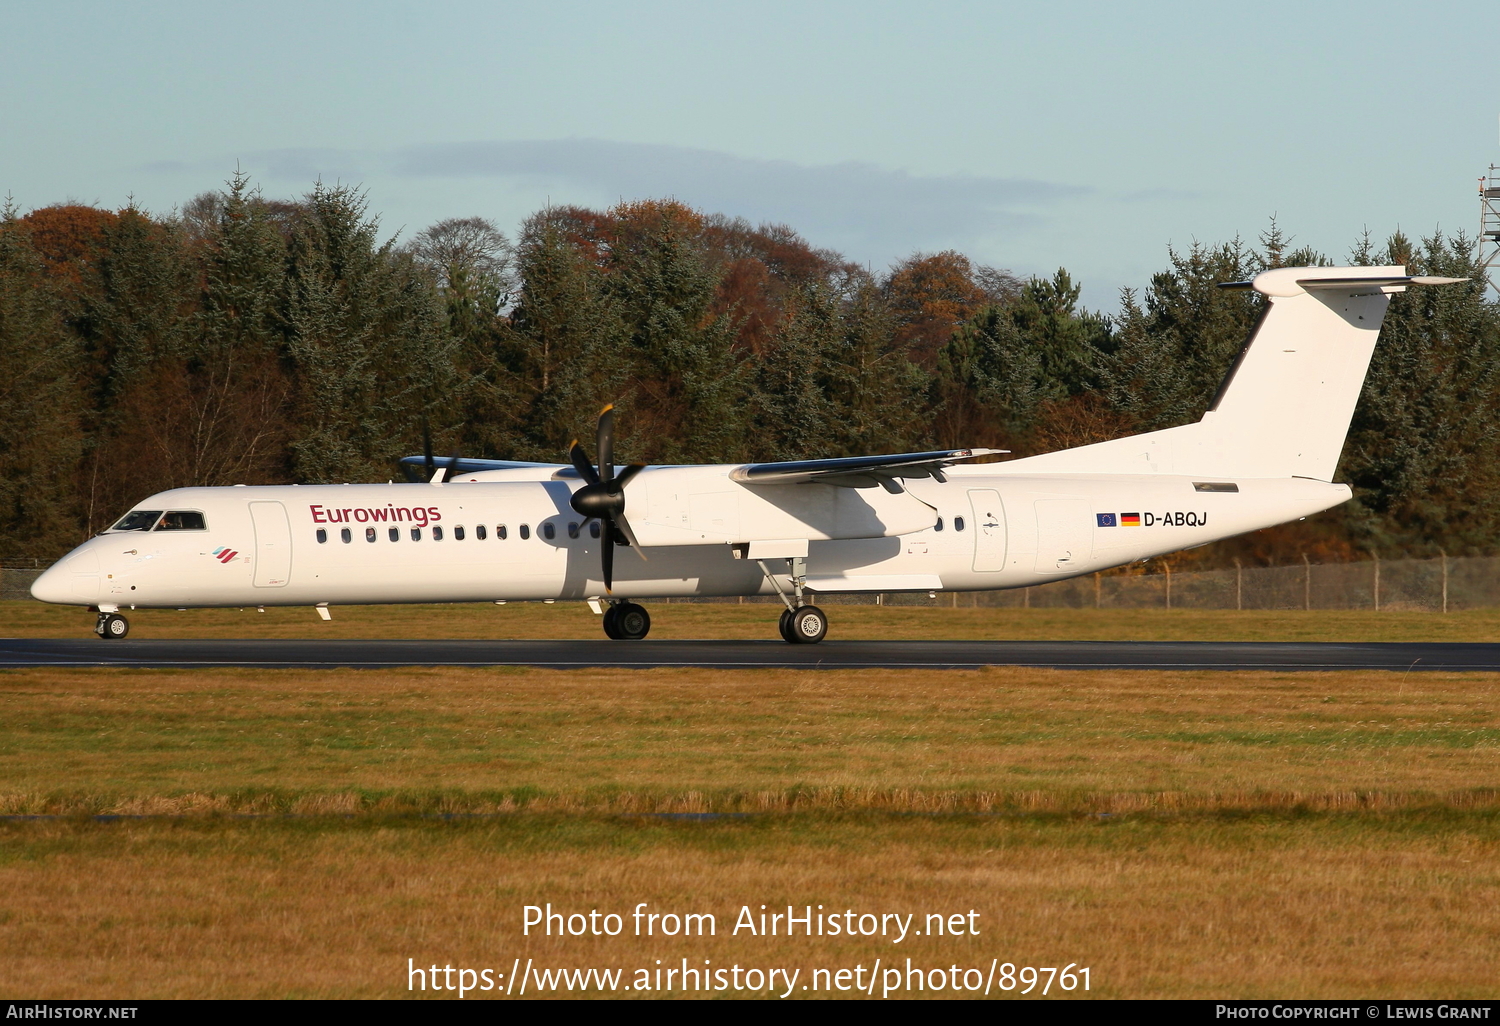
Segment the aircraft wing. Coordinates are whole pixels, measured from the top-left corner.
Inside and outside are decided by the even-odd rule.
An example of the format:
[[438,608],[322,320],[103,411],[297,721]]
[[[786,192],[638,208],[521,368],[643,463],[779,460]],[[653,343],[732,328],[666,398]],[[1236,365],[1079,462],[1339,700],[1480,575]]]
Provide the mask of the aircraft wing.
[[[453,464],[448,476],[456,479],[459,475],[488,471],[519,469],[541,469],[545,468],[560,469],[567,465],[560,464],[469,458],[460,458]],[[427,458],[420,455],[403,457],[399,462],[409,479],[422,481],[428,480]],[[436,468],[443,469],[450,468],[450,458],[435,458],[432,462]]]
[[865,488],[878,485],[894,493],[903,491],[894,478],[933,478],[941,482],[945,480],[943,471],[947,466],[976,457],[1004,453],[1009,450],[977,448],[898,454],[751,464],[738,467],[728,474],[731,480],[750,485],[775,485],[817,483],[844,487]]

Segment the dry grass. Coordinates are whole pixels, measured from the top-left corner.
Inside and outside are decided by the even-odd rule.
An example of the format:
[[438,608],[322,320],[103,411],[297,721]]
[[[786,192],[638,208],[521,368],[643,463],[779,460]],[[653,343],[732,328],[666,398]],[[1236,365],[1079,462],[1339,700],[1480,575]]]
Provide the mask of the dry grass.
[[[895,957],[924,965],[1089,964],[1096,996],[1492,997],[1500,939],[1500,802],[1497,796],[1495,675],[1072,672],[1007,669],[967,672],[429,670],[375,671],[201,671],[42,670],[0,673],[0,806],[13,813],[165,814],[103,821],[76,815],[0,823],[0,996],[404,996],[406,960],[502,969],[530,956],[543,966],[654,967],[656,958],[836,969]],[[885,912],[982,912],[979,938],[911,938],[899,947],[868,940],[725,937],[739,906],[765,903]],[[704,941],[521,937],[521,906],[546,901],[567,909],[628,912],[635,904],[718,915],[721,935]],[[682,821],[632,813],[761,811],[761,815]],[[500,813],[454,818],[413,813]]]
[[[405,821],[70,823],[0,826],[3,847],[0,991],[30,996],[405,996],[407,962],[509,970],[515,957],[545,967],[647,967],[662,964],[769,966],[836,969],[911,958],[918,967],[989,966],[991,958],[1036,965],[1089,965],[1096,997],[1483,997],[1495,994],[1493,967],[1500,950],[1500,897],[1495,820],[1433,817],[1080,821],[791,817],[755,821],[687,823],[536,817],[457,823]],[[876,939],[728,936],[739,908],[790,904],[879,912],[981,912],[979,937],[910,937],[899,945]],[[713,939],[522,937],[522,906],[546,901],[563,910],[628,913],[641,900],[657,911],[712,912],[720,923]]]
[[[1217,610],[952,608],[916,606],[829,605],[832,639],[966,640],[971,639],[1049,640],[1488,641],[1500,639],[1500,608],[1442,614],[1417,611],[1229,611]],[[331,623],[320,620],[311,608],[217,609],[127,611],[134,638],[601,638],[600,620],[581,602],[541,603],[335,607]],[[763,603],[741,605],[647,602],[653,617],[652,639],[773,639],[779,606]],[[80,609],[29,602],[0,602],[0,637],[78,638],[90,635],[94,616]]]

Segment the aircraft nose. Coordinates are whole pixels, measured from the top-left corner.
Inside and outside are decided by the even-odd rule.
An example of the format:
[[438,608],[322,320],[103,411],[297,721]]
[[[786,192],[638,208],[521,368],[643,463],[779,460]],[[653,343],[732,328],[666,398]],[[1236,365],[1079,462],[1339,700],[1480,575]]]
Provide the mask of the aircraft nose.
[[33,597],[41,601],[57,604],[90,605],[98,601],[100,582],[100,566],[98,554],[94,549],[85,547],[75,550],[47,570],[33,582],[30,590]]
[[33,581],[30,590],[31,595],[39,601],[60,604],[68,604],[71,600],[71,575],[63,571],[62,564],[58,563],[49,568]]

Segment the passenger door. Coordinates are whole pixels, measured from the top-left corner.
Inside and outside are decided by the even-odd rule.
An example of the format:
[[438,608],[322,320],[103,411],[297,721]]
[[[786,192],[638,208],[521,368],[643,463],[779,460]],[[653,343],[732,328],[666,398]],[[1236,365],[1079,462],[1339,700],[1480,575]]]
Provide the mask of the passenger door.
[[256,587],[283,587],[288,584],[291,570],[292,544],[289,520],[283,504],[275,501],[257,501],[249,504],[256,540],[255,565],[253,583]]
[[970,489],[969,494],[973,515],[975,546],[973,569],[977,572],[993,572],[1005,569],[1007,533],[1004,509],[999,493],[992,489]]

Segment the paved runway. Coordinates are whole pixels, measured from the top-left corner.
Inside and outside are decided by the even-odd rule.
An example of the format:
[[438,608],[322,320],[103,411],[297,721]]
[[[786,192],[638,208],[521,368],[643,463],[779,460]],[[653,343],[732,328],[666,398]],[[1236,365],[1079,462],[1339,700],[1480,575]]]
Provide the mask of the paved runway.
[[807,647],[775,641],[663,641],[613,642],[605,640],[534,641],[438,640],[102,640],[90,638],[58,640],[0,639],[0,668],[55,666],[380,668],[402,666],[530,666],[552,668],[613,667],[783,668],[832,669],[868,668],[955,669],[994,665],[1084,669],[1223,670],[1259,669],[1313,671],[1364,669],[1396,670],[1500,671],[1500,643],[1317,643],[961,641],[828,641]]

